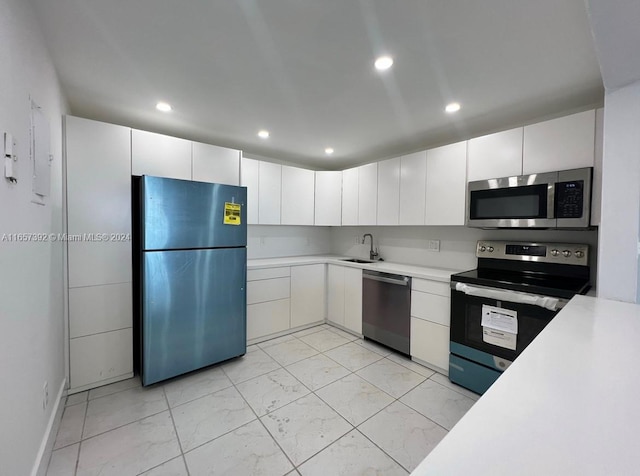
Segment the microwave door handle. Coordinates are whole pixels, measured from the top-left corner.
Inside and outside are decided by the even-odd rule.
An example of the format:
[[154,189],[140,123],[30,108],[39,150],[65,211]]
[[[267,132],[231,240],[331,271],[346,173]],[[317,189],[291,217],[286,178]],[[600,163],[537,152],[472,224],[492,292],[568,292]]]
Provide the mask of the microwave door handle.
[[556,311],[561,307],[559,299],[547,296],[543,296],[521,292],[498,289],[473,286],[457,282],[454,290],[462,292],[468,295],[473,296],[511,302],[538,306],[552,311]]

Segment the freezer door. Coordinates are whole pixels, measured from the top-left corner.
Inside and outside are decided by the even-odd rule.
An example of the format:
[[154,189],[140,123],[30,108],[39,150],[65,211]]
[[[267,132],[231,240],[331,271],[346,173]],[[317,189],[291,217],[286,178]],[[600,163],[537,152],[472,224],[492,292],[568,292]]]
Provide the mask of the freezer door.
[[244,354],[246,349],[246,248],[241,248],[227,249],[187,250],[148,252],[143,253],[142,354],[142,378],[144,386]]
[[[246,246],[246,188],[234,186],[147,176],[141,178],[142,250],[192,249],[205,248]],[[225,210],[231,210],[227,204],[240,204],[240,217],[239,224],[234,224],[239,220],[229,220],[225,223]]]

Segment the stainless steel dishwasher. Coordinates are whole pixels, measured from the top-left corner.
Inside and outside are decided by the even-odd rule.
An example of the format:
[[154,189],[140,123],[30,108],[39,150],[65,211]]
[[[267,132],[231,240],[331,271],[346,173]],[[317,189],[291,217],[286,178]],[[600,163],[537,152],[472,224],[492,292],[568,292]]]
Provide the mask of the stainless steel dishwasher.
[[408,355],[410,351],[410,317],[411,295],[411,278],[406,276],[392,274],[368,270],[363,270],[363,320],[362,329],[365,337]]

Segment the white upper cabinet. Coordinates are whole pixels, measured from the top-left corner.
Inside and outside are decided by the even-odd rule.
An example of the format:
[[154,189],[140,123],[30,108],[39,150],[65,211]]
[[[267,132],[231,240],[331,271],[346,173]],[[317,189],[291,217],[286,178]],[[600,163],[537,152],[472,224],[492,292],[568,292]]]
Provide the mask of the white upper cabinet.
[[376,225],[377,221],[377,196],[378,176],[377,172],[378,168],[378,163],[372,163],[358,167],[359,176],[358,199],[358,225]]
[[240,161],[241,151],[202,143],[193,142],[192,159],[193,168],[192,169],[193,180],[196,181],[236,185],[240,185]]
[[342,226],[358,225],[359,203],[359,168],[356,167],[342,171]]
[[594,166],[592,188],[591,224],[592,226],[600,226],[601,216],[602,186],[602,170],[603,148],[603,136],[604,114],[604,109],[599,107],[596,111],[595,143],[594,160]]
[[259,215],[259,224],[281,224],[281,202],[282,166],[280,165],[267,162],[259,161],[259,183],[258,187],[259,205],[258,211]]
[[465,225],[466,185],[467,141],[457,143],[429,150],[426,153],[426,208],[425,225]]
[[482,180],[502,177],[520,175],[522,174],[522,159],[523,127],[517,128],[468,140],[468,181]]
[[400,176],[399,225],[425,225],[425,220],[426,177],[427,165],[427,155],[426,150],[401,157]]
[[523,173],[528,174],[587,167],[594,167],[594,149],[596,114],[595,109],[579,113],[527,126],[524,129]]
[[241,185],[247,188],[247,222],[251,225],[259,223],[259,161],[242,157],[241,162]]
[[399,157],[392,159],[378,162],[377,202],[377,225],[399,225],[399,220],[400,181],[400,173],[401,159]]
[[342,219],[341,215],[342,211],[342,172],[338,171],[315,171],[315,205],[314,224],[322,226],[340,226]]
[[192,180],[192,145],[191,141],[164,135],[138,130],[131,130],[131,147],[132,175],[147,175],[188,180]]
[[314,197],[315,171],[294,167],[286,166],[282,166],[282,194],[281,217],[281,224],[286,225],[314,225]]

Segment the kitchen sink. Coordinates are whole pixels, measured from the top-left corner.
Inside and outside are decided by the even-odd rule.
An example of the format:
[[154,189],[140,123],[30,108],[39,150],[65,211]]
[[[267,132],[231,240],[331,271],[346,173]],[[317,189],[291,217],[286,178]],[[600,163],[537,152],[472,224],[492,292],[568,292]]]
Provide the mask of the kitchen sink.
[[339,259],[342,261],[357,263],[373,263],[373,261],[369,260],[360,259],[356,258],[346,258],[344,259]]

